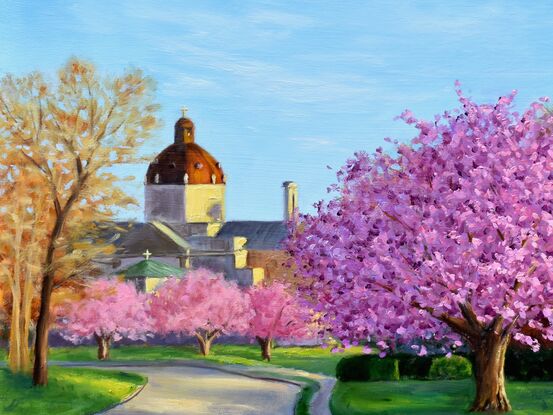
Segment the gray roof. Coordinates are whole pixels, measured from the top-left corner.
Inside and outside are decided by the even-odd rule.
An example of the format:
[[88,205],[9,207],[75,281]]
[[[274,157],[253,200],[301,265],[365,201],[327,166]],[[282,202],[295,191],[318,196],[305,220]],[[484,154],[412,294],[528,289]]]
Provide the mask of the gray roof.
[[285,223],[281,221],[231,221],[225,223],[217,235],[219,237],[224,237],[228,238],[236,236],[242,236],[247,238],[246,248],[254,250],[273,250],[282,249],[281,244],[287,236],[287,227]]
[[177,243],[151,223],[127,222],[118,222],[117,229],[111,230],[114,234],[118,233],[119,237],[114,243],[118,250],[119,255],[126,256],[141,256],[143,252],[147,249],[155,256],[178,256],[186,252],[187,249]]
[[115,239],[114,244],[117,248],[119,256],[140,256],[147,249],[155,256],[182,256],[189,249],[193,252],[202,252],[206,251],[223,253],[232,251],[232,238],[238,236],[247,238],[246,248],[253,250],[274,250],[281,249],[281,244],[287,236],[286,224],[281,221],[233,221],[225,223],[219,232],[214,238],[206,235],[189,235],[190,230],[188,227],[158,222],[143,223],[137,222],[117,222],[113,228],[109,229],[110,237]]

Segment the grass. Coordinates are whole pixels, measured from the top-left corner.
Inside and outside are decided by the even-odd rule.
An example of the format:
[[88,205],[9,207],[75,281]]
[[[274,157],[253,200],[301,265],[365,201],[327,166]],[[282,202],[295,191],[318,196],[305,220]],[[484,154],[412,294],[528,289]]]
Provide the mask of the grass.
[[[422,381],[406,380],[398,382],[338,382],[334,390],[331,402],[332,415],[401,415],[405,414],[414,415],[452,415],[465,413],[473,397],[474,382],[470,379],[454,381]],[[534,382],[530,383],[513,381],[507,384],[507,393],[513,408],[512,415],[538,415],[553,414],[553,382]]]
[[18,415],[39,415],[43,414],[84,415],[96,413],[118,403],[146,382],[145,378],[139,375],[117,371],[99,370],[75,368],[49,367],[49,383],[47,387],[41,388],[33,388],[29,377],[24,375],[12,374],[8,369],[0,368],[0,413]]
[[[272,350],[272,361],[268,363],[261,360],[260,349],[257,345],[230,345],[214,344],[208,357],[200,356],[197,346],[151,346],[145,345],[112,347],[110,354],[110,361],[167,361],[180,359],[199,360],[222,364],[237,364],[259,367],[261,375],[264,369],[274,366],[303,370],[313,373],[317,373],[334,376],[336,364],[345,355],[341,353],[331,353],[329,349],[324,349],[318,346],[314,347],[278,347]],[[93,346],[80,346],[76,347],[60,347],[50,348],[49,357],[50,361],[97,361],[97,348]],[[296,408],[296,415],[307,415],[309,411],[309,404],[313,396],[319,387],[318,383],[310,378],[298,376],[286,376],[270,372],[270,376],[293,381],[297,381],[303,384]],[[352,348],[344,353],[349,354],[360,354],[360,348]]]
[[301,382],[303,385],[299,393],[299,397],[296,404],[295,411],[295,415],[310,415],[310,403],[312,399],[314,394],[320,389],[319,384],[315,381],[311,379],[304,377],[296,376],[298,377],[291,377],[289,376],[284,379]]
[[[252,345],[220,345],[214,344],[208,357],[199,355],[197,347],[191,346],[128,346],[116,347],[111,350],[110,356],[112,361],[157,361],[181,359],[202,360],[222,364],[238,364],[258,367],[262,373],[264,367],[276,366],[304,370],[308,372],[334,376],[336,364],[345,355],[341,353],[331,353],[329,349],[324,349],[320,347],[278,347],[272,350],[272,361],[268,363],[261,360],[259,347]],[[287,376],[271,373],[270,376],[293,381],[298,381],[303,385],[298,400],[295,411],[295,415],[308,415],[311,399],[319,387],[318,383],[310,378],[298,376]],[[96,360],[97,348],[89,346],[51,348],[49,358],[53,360],[74,361],[85,361]],[[348,349],[347,354],[357,354],[361,352],[359,348]]]
[[[212,348],[210,355],[206,357],[200,355],[197,348],[193,346],[124,346],[112,349],[110,355],[112,361],[144,361],[153,360],[158,361],[180,359],[207,360],[214,363],[252,365],[261,367],[272,365],[303,370],[313,373],[319,373],[331,376],[335,376],[335,367],[339,360],[344,357],[344,353],[332,353],[327,349],[319,347],[278,347],[272,350],[272,359],[271,363],[262,362],[259,347],[252,345],[227,345],[215,344]],[[66,361],[90,361],[96,360],[96,348],[91,346],[51,348],[49,358],[53,360]],[[347,349],[346,354],[360,354],[360,348]]]

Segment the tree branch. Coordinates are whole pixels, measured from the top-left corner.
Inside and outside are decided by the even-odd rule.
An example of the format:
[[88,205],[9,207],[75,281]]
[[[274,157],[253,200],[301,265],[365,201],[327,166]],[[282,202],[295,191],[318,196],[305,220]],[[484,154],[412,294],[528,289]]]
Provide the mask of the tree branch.
[[473,330],[478,332],[482,330],[483,328],[482,324],[478,320],[476,314],[475,314],[471,304],[467,302],[463,303],[459,301],[458,306],[463,316],[466,320],[469,325]]

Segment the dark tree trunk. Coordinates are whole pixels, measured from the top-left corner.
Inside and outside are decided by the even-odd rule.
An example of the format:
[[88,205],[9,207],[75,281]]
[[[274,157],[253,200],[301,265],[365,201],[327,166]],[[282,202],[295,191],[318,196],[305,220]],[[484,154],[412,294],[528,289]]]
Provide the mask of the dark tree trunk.
[[40,310],[36,328],[36,335],[34,353],[35,355],[33,371],[33,386],[46,386],[48,382],[48,369],[47,365],[48,345],[49,324],[50,316],[50,305],[53,286],[53,275],[49,271],[44,277],[42,286]]
[[470,410],[472,412],[507,412],[512,410],[505,389],[504,366],[506,353],[509,341],[506,339],[499,338],[493,333],[483,336],[480,348],[474,350],[475,358],[474,370],[476,385],[476,395]]
[[36,328],[35,356],[33,370],[33,386],[45,386],[48,382],[48,368],[47,364],[48,344],[48,338],[50,319],[50,311],[51,299],[54,283],[54,272],[53,267],[56,244],[61,234],[64,227],[66,217],[73,204],[79,195],[80,189],[71,195],[63,209],[62,210],[58,202],[55,203],[56,213],[56,219],[47,249],[46,258],[43,267],[45,271],[42,280],[39,315]]
[[261,348],[261,352],[262,360],[266,360],[270,362],[271,358],[272,339],[269,337],[264,338],[257,336],[256,338]]
[[97,342],[98,346],[98,355],[97,355],[99,360],[108,360],[109,358],[110,348],[111,338],[110,336],[104,337],[106,336],[99,336],[95,334],[95,338]]

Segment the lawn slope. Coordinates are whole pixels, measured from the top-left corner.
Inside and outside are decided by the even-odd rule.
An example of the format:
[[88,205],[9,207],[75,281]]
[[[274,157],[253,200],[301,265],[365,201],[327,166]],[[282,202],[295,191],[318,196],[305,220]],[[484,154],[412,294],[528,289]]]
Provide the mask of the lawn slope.
[[147,381],[140,375],[116,371],[73,368],[49,367],[49,383],[47,387],[37,388],[32,388],[30,377],[22,375],[15,375],[5,368],[0,368],[0,414],[29,415],[55,414],[60,415],[86,415],[96,413],[109,407],[119,402],[134,392]]
[[[421,381],[407,380],[396,382],[337,382],[331,401],[331,408],[333,415],[441,415],[465,414],[473,397],[474,385],[471,379],[452,381]],[[508,382],[507,387],[508,396],[513,407],[512,415],[540,415],[553,414],[553,382]]]

